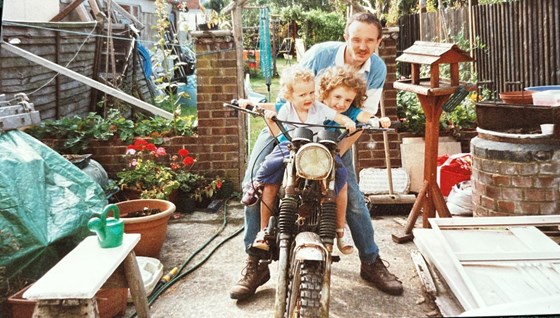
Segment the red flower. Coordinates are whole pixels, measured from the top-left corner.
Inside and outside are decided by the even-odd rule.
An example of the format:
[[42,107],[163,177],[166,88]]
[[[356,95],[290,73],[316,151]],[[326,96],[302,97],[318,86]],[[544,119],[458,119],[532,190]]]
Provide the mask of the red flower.
[[217,189],[221,189],[223,182],[220,180],[219,179],[216,183],[216,187]]
[[151,152],[155,152],[157,149],[157,147],[153,144],[150,143],[146,145],[145,148],[147,150]]
[[135,146],[144,146],[148,144],[148,143],[145,139],[141,138],[137,138],[134,143]]
[[183,148],[179,150],[178,153],[181,157],[186,157],[189,153],[190,152],[186,149]]
[[185,166],[187,166],[193,164],[195,163],[193,162],[195,162],[193,158],[189,156],[185,157],[184,157],[182,161]]

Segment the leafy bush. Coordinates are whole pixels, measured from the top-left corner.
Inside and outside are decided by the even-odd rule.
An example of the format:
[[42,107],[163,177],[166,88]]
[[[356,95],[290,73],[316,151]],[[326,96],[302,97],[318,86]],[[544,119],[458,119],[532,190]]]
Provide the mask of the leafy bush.
[[315,9],[304,11],[300,4],[281,9],[281,19],[284,21],[296,21],[299,27],[298,34],[299,37],[303,38],[306,47],[310,47],[316,43],[327,41],[343,41],[343,37],[346,19],[343,11],[339,11],[327,12],[320,9]]
[[190,136],[194,134],[195,130],[194,116],[180,116],[171,121],[158,116],[150,118],[146,117],[139,117],[136,122],[125,118],[115,109],[109,109],[106,119],[95,113],[90,113],[85,117],[76,116],[54,120],[46,120],[26,130],[27,133],[40,140],[45,138],[60,139],[66,139],[61,149],[55,149],[62,153],[83,153],[88,146],[91,140],[100,140],[105,141],[114,138],[118,138],[123,142],[130,142],[136,137],[152,137],[155,144],[160,144],[165,136]]

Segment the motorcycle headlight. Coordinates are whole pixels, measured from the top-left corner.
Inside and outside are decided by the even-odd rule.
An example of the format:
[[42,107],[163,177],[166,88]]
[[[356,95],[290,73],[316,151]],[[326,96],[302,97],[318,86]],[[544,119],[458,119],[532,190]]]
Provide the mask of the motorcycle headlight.
[[301,147],[297,153],[295,158],[297,175],[304,178],[312,180],[318,180],[325,179],[333,168],[334,162],[333,158],[329,150],[323,145],[315,143],[310,143]]

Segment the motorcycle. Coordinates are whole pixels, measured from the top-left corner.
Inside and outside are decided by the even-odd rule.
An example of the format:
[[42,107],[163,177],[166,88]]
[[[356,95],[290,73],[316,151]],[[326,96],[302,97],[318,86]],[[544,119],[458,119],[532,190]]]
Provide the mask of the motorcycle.
[[[337,148],[338,142],[348,135],[347,130],[340,135],[336,131],[322,130],[315,137],[309,128],[299,127],[288,133],[279,120],[275,119],[285,137],[290,141],[288,158],[284,160],[285,170],[282,185],[277,199],[276,210],[271,217],[265,230],[265,239],[271,248],[268,252],[258,249],[251,249],[256,253],[261,255],[261,261],[269,262],[278,261],[278,276],[274,310],[276,318],[284,317],[288,318],[301,317],[310,318],[329,317],[329,309],[331,273],[331,264],[340,260],[339,256],[333,254],[333,247],[336,234],[336,210],[335,177]],[[242,108],[234,100],[224,106],[262,117],[264,112],[258,109]],[[366,130],[383,130],[367,125],[360,124],[357,129]],[[342,128],[337,126],[315,125],[327,128],[331,127]]]

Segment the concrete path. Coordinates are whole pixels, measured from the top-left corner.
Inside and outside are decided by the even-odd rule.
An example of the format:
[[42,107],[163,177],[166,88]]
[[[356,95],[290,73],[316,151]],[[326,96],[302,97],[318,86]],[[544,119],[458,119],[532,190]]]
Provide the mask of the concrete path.
[[[414,243],[396,244],[391,241],[391,234],[400,232],[404,227],[395,221],[405,222],[406,216],[386,216],[373,219],[376,241],[380,247],[382,257],[390,263],[390,271],[398,276],[403,283],[405,289],[403,296],[390,296],[376,289],[360,278],[359,273],[360,264],[357,252],[351,255],[342,255],[341,262],[333,264],[330,317],[423,317],[440,315],[435,306],[423,290],[410,256],[411,251],[416,250]],[[271,280],[259,288],[253,297],[245,301],[236,301],[229,298],[229,291],[239,278],[246,256],[243,250],[242,232],[220,246],[205,263],[173,285],[155,301],[151,307],[152,317],[212,317],[273,317],[273,311],[276,280],[276,263],[271,264]],[[186,261],[200,246],[211,238],[223,226],[224,214],[221,210],[215,213],[200,212],[184,215],[180,218],[170,221],[167,238],[162,251],[161,260],[164,265],[164,273]],[[210,250],[225,238],[240,229],[243,224],[243,207],[236,203],[227,206],[227,224],[220,235],[190,261],[182,273],[186,272],[210,254]],[[130,305],[126,316],[135,311]]]

